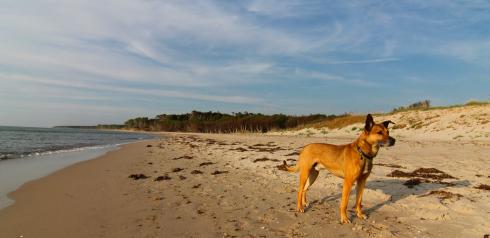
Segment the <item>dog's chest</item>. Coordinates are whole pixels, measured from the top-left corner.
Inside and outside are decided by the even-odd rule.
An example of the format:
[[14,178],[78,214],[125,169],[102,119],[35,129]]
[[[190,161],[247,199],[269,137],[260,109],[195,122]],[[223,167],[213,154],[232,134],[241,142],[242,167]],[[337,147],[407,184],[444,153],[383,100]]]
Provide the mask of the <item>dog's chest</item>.
[[373,165],[373,163],[372,159],[363,159],[361,162],[361,174],[363,175],[368,174],[371,172]]

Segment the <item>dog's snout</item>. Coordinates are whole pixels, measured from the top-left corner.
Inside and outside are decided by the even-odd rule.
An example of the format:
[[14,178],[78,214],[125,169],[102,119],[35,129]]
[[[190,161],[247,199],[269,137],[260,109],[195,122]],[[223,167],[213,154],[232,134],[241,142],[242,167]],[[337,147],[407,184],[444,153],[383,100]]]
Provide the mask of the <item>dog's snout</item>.
[[395,138],[391,137],[389,137],[388,146],[393,146],[395,144],[396,140]]

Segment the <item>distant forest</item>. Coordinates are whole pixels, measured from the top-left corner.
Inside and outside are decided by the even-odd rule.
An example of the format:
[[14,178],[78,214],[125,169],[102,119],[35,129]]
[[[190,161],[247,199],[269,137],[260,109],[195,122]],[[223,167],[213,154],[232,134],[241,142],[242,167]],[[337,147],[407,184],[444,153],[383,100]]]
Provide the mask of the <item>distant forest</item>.
[[[213,133],[257,132],[265,132],[305,126],[336,128],[340,128],[350,124],[364,122],[365,115],[352,115],[348,114],[336,115],[313,114],[304,116],[293,116],[281,114],[267,115],[256,113],[243,112],[229,114],[217,112],[208,112],[192,111],[191,113],[179,114],[165,114],[159,115],[152,119],[145,117],[140,117],[132,119],[126,121],[124,125],[98,125],[96,129],[121,129],[153,131],[190,132]],[[394,108],[391,113],[394,113],[413,110],[427,110],[466,106],[489,105],[490,101],[470,101],[464,104],[458,105],[431,107],[430,100],[422,100],[405,106]]]
[[140,117],[132,119],[126,121],[124,125],[98,125],[97,129],[125,129],[151,131],[190,132],[213,133],[257,132],[267,132],[273,130],[277,130],[291,128],[328,119],[332,119],[341,116],[331,115],[315,114],[303,116],[291,116],[282,114],[266,115],[258,113],[253,113],[243,112],[229,114],[217,112],[208,112],[192,111],[191,113],[179,114],[165,114],[159,115],[152,119],[145,117]]

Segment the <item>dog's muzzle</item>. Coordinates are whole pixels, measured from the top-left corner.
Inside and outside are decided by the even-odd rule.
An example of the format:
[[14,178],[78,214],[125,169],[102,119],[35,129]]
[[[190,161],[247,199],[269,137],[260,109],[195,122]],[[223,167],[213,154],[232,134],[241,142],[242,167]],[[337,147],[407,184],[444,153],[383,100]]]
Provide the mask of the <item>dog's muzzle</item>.
[[397,140],[392,137],[389,137],[387,141],[385,142],[378,143],[379,146],[384,147],[389,147],[394,145],[396,141]]

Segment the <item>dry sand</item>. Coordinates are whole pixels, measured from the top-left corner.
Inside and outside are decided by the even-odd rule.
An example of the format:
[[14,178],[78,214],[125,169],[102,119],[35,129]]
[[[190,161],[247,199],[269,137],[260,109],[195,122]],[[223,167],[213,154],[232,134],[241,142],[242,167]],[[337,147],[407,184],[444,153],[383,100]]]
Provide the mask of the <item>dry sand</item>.
[[[380,122],[386,120],[391,120],[397,124],[391,127],[390,134],[399,139],[405,139],[413,141],[440,141],[477,142],[490,142],[490,104],[485,105],[456,107],[450,108],[425,110],[401,112],[393,114],[388,114],[380,116],[374,116],[376,121]],[[357,136],[364,126],[361,122],[341,128],[330,129],[328,128],[304,128],[300,130],[293,130],[273,132],[268,133],[272,135],[300,135],[312,137],[353,138]]]
[[[343,139],[293,136],[251,135],[165,134],[162,140],[131,144],[97,159],[80,163],[33,182],[28,183],[11,195],[17,202],[12,206],[0,211],[0,237],[101,237],[471,237],[482,237],[490,232],[490,191],[474,188],[482,184],[490,185],[489,158],[490,142],[466,143],[443,141],[436,142],[400,139],[394,147],[383,149],[375,159],[375,166],[367,184],[363,201],[368,220],[358,220],[350,209],[352,224],[339,225],[339,202],[342,180],[322,170],[319,178],[309,192],[310,206],[303,215],[294,212],[298,175],[280,171],[275,168],[283,159],[293,164],[300,148],[310,142],[349,143],[354,137],[347,136]],[[410,188],[403,184],[411,178],[386,176],[394,171],[394,175],[418,176],[421,183]],[[408,173],[420,168],[435,168],[455,178],[446,178],[436,170]],[[349,208],[354,204],[352,195]]]

